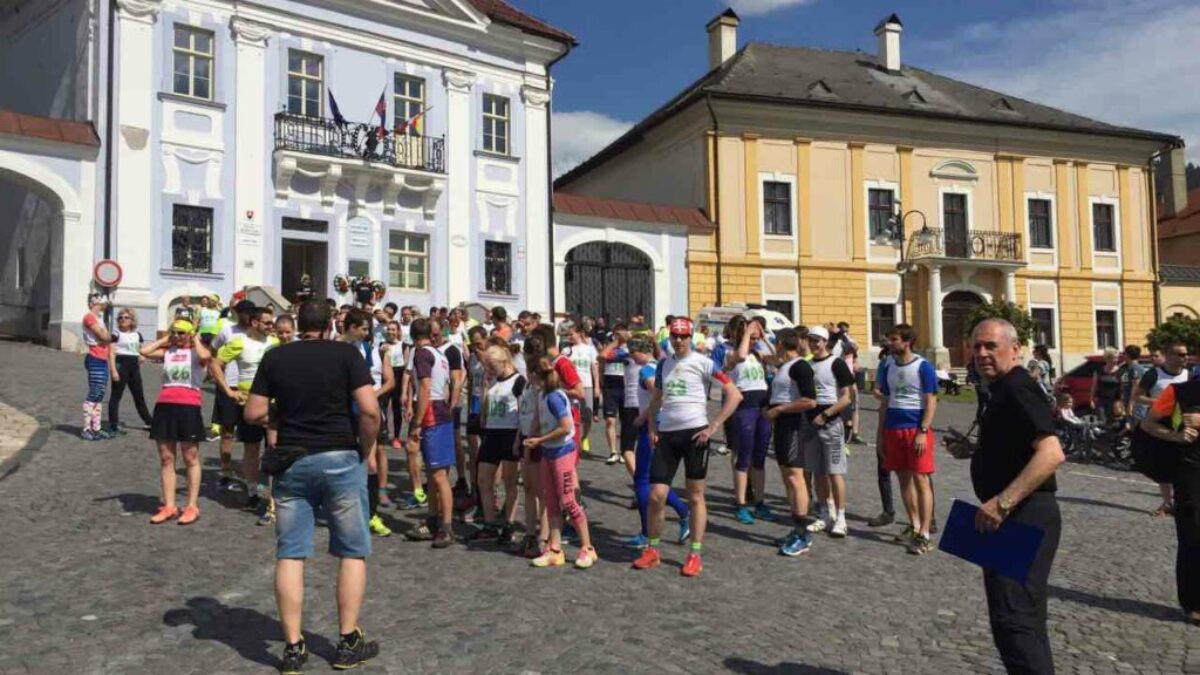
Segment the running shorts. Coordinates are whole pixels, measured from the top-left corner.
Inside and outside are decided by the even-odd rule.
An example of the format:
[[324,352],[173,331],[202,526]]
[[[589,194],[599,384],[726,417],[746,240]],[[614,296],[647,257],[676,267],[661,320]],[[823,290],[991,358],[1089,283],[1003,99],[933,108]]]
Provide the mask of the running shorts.
[[660,432],[658,444],[651,459],[650,484],[671,484],[678,469],[679,463],[684,462],[686,480],[705,480],[707,473],[709,446],[708,442],[697,444],[693,436],[705,428],[703,426],[692,429],[664,432]]

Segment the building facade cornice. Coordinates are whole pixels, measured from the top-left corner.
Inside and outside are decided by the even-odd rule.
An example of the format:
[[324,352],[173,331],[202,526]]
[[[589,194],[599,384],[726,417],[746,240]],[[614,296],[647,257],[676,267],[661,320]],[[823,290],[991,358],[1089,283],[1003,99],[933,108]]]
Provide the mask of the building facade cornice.
[[475,74],[470,72],[449,68],[443,70],[443,77],[445,85],[450,91],[462,93],[469,93],[477,78]]
[[536,110],[545,110],[550,100],[550,92],[545,89],[526,85],[521,87],[521,96],[523,101],[528,108]]
[[265,47],[273,33],[270,27],[247,19],[240,16],[233,16],[230,22],[231,35],[238,44],[261,47]]

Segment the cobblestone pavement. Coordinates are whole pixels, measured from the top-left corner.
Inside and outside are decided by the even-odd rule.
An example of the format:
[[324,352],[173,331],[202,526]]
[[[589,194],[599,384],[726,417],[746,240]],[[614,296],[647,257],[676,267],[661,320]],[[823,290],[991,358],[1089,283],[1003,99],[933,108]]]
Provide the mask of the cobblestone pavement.
[[[644,573],[627,568],[633,556],[615,541],[637,527],[623,468],[603,465],[599,434],[592,437],[596,454],[581,467],[602,561],[592,570],[533,571],[523,560],[493,548],[436,550],[395,537],[376,541],[362,625],[382,643],[382,655],[364,670],[376,673],[641,673],[988,673],[1001,671],[989,636],[979,570],[945,554],[911,557],[890,540],[897,527],[872,530],[863,521],[879,511],[871,449],[855,447],[850,477],[851,537],[839,541],[821,537],[809,558],[778,557],[771,543],[787,531],[782,523],[737,524],[732,517],[729,462],[711,462],[711,521],[703,576],[695,581],[678,576],[682,547],[665,545],[666,565]],[[281,645],[271,589],[273,538],[212,487],[216,445],[205,444],[206,480],[198,525],[149,527],[146,517],[159,502],[156,463],[150,443],[138,432],[108,442],[86,443],[76,438],[85,379],[80,357],[20,344],[0,344],[0,400],[36,418],[49,430],[43,445],[0,481],[0,673],[270,673]],[[1155,487],[1138,476],[1091,466],[1070,466],[1061,473],[1062,543],[1051,580],[1051,637],[1060,673],[1200,673],[1200,630],[1178,620],[1173,580],[1174,536],[1171,522],[1146,516],[1157,500]],[[306,603],[312,673],[325,671],[336,633],[331,559],[319,556],[310,565]],[[953,497],[970,497],[967,465],[940,453],[937,487],[943,519]],[[966,405],[944,404],[938,426],[963,424],[971,412]],[[769,500],[781,512],[779,473],[769,463]],[[407,483],[400,462],[393,462],[393,482]],[[401,527],[414,514],[391,512]],[[147,380],[157,383],[158,370],[147,368]]]

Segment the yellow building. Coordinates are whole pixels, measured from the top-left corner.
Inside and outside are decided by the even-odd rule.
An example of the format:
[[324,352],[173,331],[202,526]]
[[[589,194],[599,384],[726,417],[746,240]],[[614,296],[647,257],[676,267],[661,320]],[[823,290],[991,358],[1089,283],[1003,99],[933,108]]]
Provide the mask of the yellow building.
[[985,89],[902,64],[900,57],[901,22],[894,14],[877,26],[878,55],[753,44],[736,50],[737,15],[728,10],[708,24],[709,72],[601,152],[555,182],[558,192],[700,207],[718,228],[690,235],[687,260],[689,309],[731,302],[764,303],[808,325],[845,319],[859,338],[878,339],[887,327],[903,320],[916,326],[923,349],[940,362],[964,363],[963,321],[971,306],[987,300],[1009,299],[1029,308],[1040,325],[1037,341],[1049,344],[1065,366],[1110,344],[1140,343],[1156,320],[1154,206],[1151,163],[1156,155],[1182,152],[1182,139],[1169,135],[1114,126]]

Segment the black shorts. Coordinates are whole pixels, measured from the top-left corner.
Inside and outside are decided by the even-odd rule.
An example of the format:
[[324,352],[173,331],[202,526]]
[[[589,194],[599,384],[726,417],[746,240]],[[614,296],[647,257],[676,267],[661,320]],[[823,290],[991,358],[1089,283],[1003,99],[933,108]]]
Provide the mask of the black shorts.
[[515,462],[520,460],[522,455],[521,449],[517,444],[518,431],[514,429],[487,429],[482,432],[478,459],[479,463],[497,465],[504,461]]
[[482,430],[481,427],[481,417],[478,413],[468,414],[467,425],[467,435],[480,435]]
[[458,433],[461,428],[463,406],[458,406],[452,410],[452,416],[453,428],[457,438]]
[[527,462],[536,464],[542,462],[543,450],[540,446],[527,449],[524,448],[524,441],[531,437],[521,434],[518,439],[523,456],[525,457]]
[[190,405],[166,403],[157,403],[154,408],[149,437],[157,441],[197,443],[204,440],[206,435],[200,405]]
[[606,385],[603,390],[603,414],[605,418],[618,418],[624,405],[624,390],[623,385],[620,387],[610,386]]
[[689,480],[704,480],[707,475],[709,443],[697,444],[692,438],[705,427],[698,427],[693,429],[664,432],[660,432],[659,441],[652,458],[650,472],[650,483],[671,485],[679,465],[682,460],[685,467],[685,477]]
[[783,468],[804,468],[804,453],[802,439],[802,435],[806,420],[803,413],[780,415],[775,422],[773,432],[773,443],[778,464]]
[[212,415],[212,423],[220,426],[223,433],[231,433],[236,429],[240,414],[239,407],[235,400],[225,395],[219,386],[215,388]]
[[237,438],[240,442],[247,443],[262,443],[265,438],[265,427],[246,423],[244,416],[244,406],[236,406],[238,415],[238,419],[236,424],[237,432]]
[[620,447],[623,452],[635,452],[640,430],[634,423],[639,415],[639,411],[637,408],[623,407],[620,411]]

